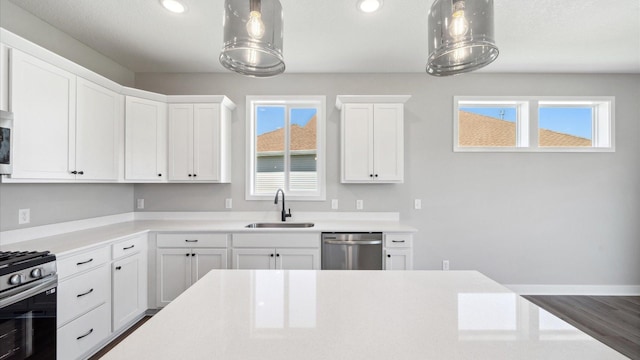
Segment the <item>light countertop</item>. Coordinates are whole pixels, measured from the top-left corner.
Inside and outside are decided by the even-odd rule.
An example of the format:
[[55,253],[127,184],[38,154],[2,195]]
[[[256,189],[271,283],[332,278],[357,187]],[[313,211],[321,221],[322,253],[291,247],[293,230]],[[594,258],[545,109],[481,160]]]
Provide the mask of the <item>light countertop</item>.
[[[415,232],[416,229],[395,221],[368,221],[364,220],[348,221],[327,220],[317,221],[312,221],[316,226],[309,228],[245,228],[248,224],[256,222],[266,222],[262,220],[235,220],[139,220],[129,221],[51,236],[3,245],[1,250],[6,251],[47,250],[55,254],[59,257],[63,257],[70,252],[91,248],[105,243],[150,231],[159,232],[201,232],[244,233],[269,233],[276,232],[299,233],[344,232]],[[308,222],[306,221],[293,221],[297,222]]]
[[479,273],[474,271],[335,271],[213,270],[109,352],[103,359],[279,359],[368,359],[546,359],[625,359],[622,355]]

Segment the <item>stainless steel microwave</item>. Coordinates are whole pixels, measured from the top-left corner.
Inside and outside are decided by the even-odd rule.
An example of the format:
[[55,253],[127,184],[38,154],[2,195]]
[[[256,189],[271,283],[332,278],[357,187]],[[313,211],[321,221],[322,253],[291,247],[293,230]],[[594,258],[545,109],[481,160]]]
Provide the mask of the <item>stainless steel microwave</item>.
[[13,113],[1,110],[0,111],[0,174],[11,174],[12,170],[13,149],[12,149],[13,125]]

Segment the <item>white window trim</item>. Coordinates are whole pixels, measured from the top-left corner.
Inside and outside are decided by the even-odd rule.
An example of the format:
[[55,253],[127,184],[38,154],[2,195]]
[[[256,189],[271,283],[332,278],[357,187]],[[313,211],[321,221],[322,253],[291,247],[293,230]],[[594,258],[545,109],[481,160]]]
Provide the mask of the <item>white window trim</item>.
[[[255,115],[254,108],[260,105],[264,106],[273,105],[312,105],[317,106],[318,111],[316,115],[317,125],[317,160],[316,167],[318,182],[318,191],[314,192],[288,192],[285,190],[287,200],[322,201],[326,200],[326,150],[325,146],[326,132],[326,96],[246,96],[246,149],[245,200],[274,200],[275,194],[269,195],[257,195],[252,193],[255,182],[255,159],[254,155],[255,143]],[[287,128],[285,135],[288,143],[289,133]],[[287,148],[284,153],[289,153]]]
[[[615,97],[611,96],[454,96],[453,107],[454,120],[453,125],[453,152],[615,152]],[[460,102],[466,105],[481,106],[508,105],[516,107],[519,119],[516,123],[517,138],[515,147],[462,147],[458,145],[459,131],[459,114],[458,110]],[[540,103],[545,106],[554,105],[565,107],[569,105],[584,106],[594,106],[594,116],[593,147],[538,147],[538,112]],[[609,126],[601,120],[609,117]]]

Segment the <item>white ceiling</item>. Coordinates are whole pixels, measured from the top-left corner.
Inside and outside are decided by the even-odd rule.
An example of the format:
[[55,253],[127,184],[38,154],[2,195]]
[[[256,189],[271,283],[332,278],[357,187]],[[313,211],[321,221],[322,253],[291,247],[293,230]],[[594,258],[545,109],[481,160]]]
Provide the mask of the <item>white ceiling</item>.
[[[217,60],[222,44],[223,0],[183,0],[189,10],[181,15],[172,14],[163,9],[157,0],[10,0],[15,4],[134,72],[225,72]],[[495,0],[495,32],[500,54],[496,61],[480,71],[487,72],[567,72],[640,73],[640,0]],[[365,73],[424,73],[428,54],[426,17],[432,0],[385,0],[381,10],[374,14],[363,14],[356,10],[356,0],[281,0],[285,18],[284,29],[284,55],[288,73],[329,73],[342,72]]]

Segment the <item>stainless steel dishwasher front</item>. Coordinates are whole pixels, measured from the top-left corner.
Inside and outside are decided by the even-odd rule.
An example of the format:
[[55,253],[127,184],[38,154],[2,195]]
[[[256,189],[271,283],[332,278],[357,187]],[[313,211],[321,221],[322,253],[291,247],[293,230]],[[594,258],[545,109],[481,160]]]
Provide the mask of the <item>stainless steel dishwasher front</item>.
[[360,232],[358,233],[322,233],[321,265],[321,269],[326,270],[382,270],[383,266],[382,259],[382,233]]

